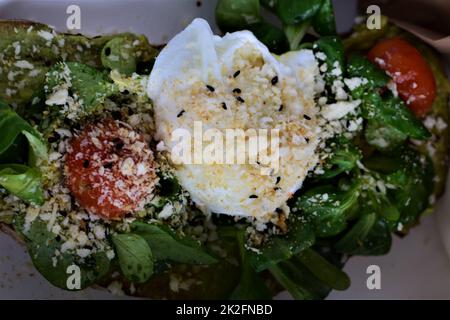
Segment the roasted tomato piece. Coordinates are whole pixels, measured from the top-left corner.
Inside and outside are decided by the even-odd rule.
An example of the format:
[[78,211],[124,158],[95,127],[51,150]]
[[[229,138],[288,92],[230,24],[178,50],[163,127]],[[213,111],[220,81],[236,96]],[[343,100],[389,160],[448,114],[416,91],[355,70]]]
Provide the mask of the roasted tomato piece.
[[90,212],[109,219],[117,219],[128,213],[132,213],[142,208],[146,201],[151,197],[157,178],[155,172],[155,164],[152,152],[142,135],[114,120],[105,120],[99,123],[87,125],[82,131],[71,139],[66,156],[65,167],[66,183],[72,195],[84,209]]
[[396,84],[399,95],[406,103],[413,112],[419,117],[425,115],[431,108],[436,95],[436,86],[434,76],[428,64],[417,49],[406,41],[400,38],[391,38],[380,42],[371,49],[368,56],[371,60],[388,73]]

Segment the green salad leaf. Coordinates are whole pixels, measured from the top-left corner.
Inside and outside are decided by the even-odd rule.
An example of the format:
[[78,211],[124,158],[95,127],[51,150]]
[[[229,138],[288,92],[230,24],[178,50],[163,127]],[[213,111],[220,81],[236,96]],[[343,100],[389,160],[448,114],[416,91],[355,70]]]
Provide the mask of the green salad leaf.
[[8,191],[23,200],[32,203],[40,205],[44,203],[44,194],[42,188],[40,172],[35,168],[31,168],[27,166],[18,164],[9,164],[7,165],[0,165],[0,185]]
[[313,23],[312,24],[315,31],[322,36],[329,36],[336,35],[337,31],[336,30],[336,24],[334,11],[333,4],[331,0],[323,0],[319,10],[313,19]]
[[[325,80],[327,84],[332,85],[333,81],[340,77],[344,74],[345,68],[345,62],[344,49],[341,41],[338,37],[334,36],[326,36],[320,38],[315,42],[313,47],[315,51],[321,52],[325,54],[326,58],[325,62],[327,66],[327,71],[325,74]],[[341,71],[339,72],[332,72],[336,69]]]
[[321,175],[317,175],[317,178],[322,179],[334,178],[340,174],[346,172],[350,172],[356,165],[358,161],[362,159],[362,153],[354,143],[348,139],[342,136],[337,137],[327,141],[327,148],[330,148],[330,152],[331,156],[327,159],[323,167],[325,172]]
[[297,199],[295,206],[300,209],[305,218],[313,225],[316,236],[321,237],[326,237],[336,235],[343,231],[347,227],[347,222],[352,212],[351,208],[356,204],[359,196],[359,192],[360,186],[358,182],[346,189],[335,187],[331,185],[326,185],[318,186],[306,192]]
[[430,138],[430,133],[424,126],[421,121],[416,118],[399,97],[394,97],[393,94],[383,98],[377,92],[372,92],[364,95],[361,108],[363,117],[368,120],[368,127],[365,134],[367,142],[380,150],[392,149],[397,147],[409,137],[415,139],[424,140]]
[[265,284],[264,280],[257,274],[253,268],[245,248],[245,230],[240,230],[236,232],[236,236],[238,244],[240,250],[241,264],[241,278],[239,283],[232,293],[230,299],[238,300],[259,299],[271,299],[272,295],[271,293]]
[[281,0],[277,0],[274,7],[275,11],[280,18],[283,23],[288,25],[292,25],[300,23],[312,18],[318,13],[320,8],[321,8],[322,0],[305,0],[301,1]]
[[202,247],[195,241],[186,237],[181,239],[177,237],[166,227],[158,225],[154,225],[141,222],[134,222],[132,225],[132,232],[146,240],[152,251],[155,260],[168,260],[176,262],[194,264],[212,264],[217,262],[217,259],[206,253]]
[[112,235],[112,241],[115,247],[121,269],[126,278],[135,283],[145,283],[152,275],[154,266],[152,252],[145,239],[135,234],[118,234],[116,233]]
[[23,119],[4,102],[0,99],[0,129],[2,133],[0,136],[0,155],[7,151],[17,140],[19,136],[23,134],[28,141],[30,153],[29,154],[31,164],[35,164],[37,158],[44,160],[47,158],[47,150],[46,145],[41,136],[28,122]]
[[[95,283],[107,274],[110,266],[110,262],[105,252],[97,252],[84,259],[76,259],[77,255],[74,254],[61,252],[61,248],[62,242],[57,237],[57,235],[47,229],[47,223],[40,220],[36,220],[31,223],[29,230],[25,230],[24,225],[24,219],[18,217],[15,222],[16,230],[20,232],[24,237],[29,254],[35,267],[49,282],[58,287],[67,290],[69,289],[68,284],[71,274],[68,270],[72,266],[76,266],[80,268],[80,289],[84,289]],[[57,250],[62,253],[56,255]]]
[[222,0],[218,2],[215,13],[217,23],[221,29],[225,32],[231,32],[246,29],[250,25],[261,22],[260,11],[260,5],[259,0]]
[[76,97],[84,107],[84,112],[89,114],[96,110],[101,103],[108,97],[119,92],[118,88],[109,78],[106,74],[84,64],[76,62],[68,62],[64,63],[57,63],[47,74],[47,94],[48,96],[59,92],[61,86],[67,85],[70,88],[61,90],[69,90],[73,97]]
[[[0,185],[8,191],[23,200],[31,203],[42,204],[44,200],[44,195],[41,183],[41,176],[39,170],[34,166],[38,165],[38,161],[43,161],[47,159],[47,148],[39,133],[27,122],[23,119],[6,104],[0,100],[0,129],[3,133],[0,137],[0,157],[4,160],[12,160],[17,163],[12,163],[0,164]],[[26,165],[23,162],[24,155],[15,156],[12,152],[26,153],[28,158]]]
[[289,230],[286,235],[273,236],[261,250],[261,252],[248,252],[250,260],[255,270],[259,272],[279,263],[279,262],[287,260],[294,256],[303,250],[313,245],[315,241],[315,236],[314,232],[308,223],[301,221],[298,217],[292,216],[289,221]]
[[108,69],[120,71],[119,72],[124,75],[130,75],[136,71],[137,65],[136,49],[133,43],[133,39],[123,36],[125,37],[116,37],[107,42],[103,48],[101,54],[101,59],[103,67]]

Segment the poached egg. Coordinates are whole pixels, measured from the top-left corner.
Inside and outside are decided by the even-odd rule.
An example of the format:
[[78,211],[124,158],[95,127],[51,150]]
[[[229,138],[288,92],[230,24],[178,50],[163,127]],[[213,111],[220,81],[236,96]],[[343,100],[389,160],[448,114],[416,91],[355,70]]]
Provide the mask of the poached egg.
[[[318,64],[311,50],[299,50],[275,57],[249,30],[229,33],[222,37],[214,35],[208,23],[202,19],[195,19],[186,29],[177,35],[166,45],[157,58],[149,78],[147,92],[153,103],[157,131],[155,138],[162,141],[172,163],[174,174],[183,188],[188,191],[193,201],[204,212],[254,218],[262,222],[274,221],[281,212],[288,214],[287,200],[300,188],[309,170],[315,167],[318,161],[316,150],[320,140],[317,115],[319,111],[313,99],[317,91],[319,72]],[[221,132],[225,138],[227,130],[265,129],[269,132],[277,132],[277,139],[268,141],[268,146],[258,149],[257,159],[262,159],[261,150],[267,153],[266,161],[247,162],[243,163],[195,162],[190,163],[175,161],[175,151],[180,142],[175,133],[181,129],[195,137],[195,127],[200,123],[203,131],[211,129]],[[246,159],[250,157],[249,148],[240,149],[225,143],[218,152],[229,153],[235,151],[244,153]],[[273,140],[277,143],[276,148],[271,148]],[[209,138],[210,145],[218,141]]]

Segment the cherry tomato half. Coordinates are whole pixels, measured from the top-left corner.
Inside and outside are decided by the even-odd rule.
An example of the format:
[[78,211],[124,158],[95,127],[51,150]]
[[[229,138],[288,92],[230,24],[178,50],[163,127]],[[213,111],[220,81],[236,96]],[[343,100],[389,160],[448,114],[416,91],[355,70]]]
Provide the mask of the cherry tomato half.
[[403,39],[397,37],[381,41],[370,50],[368,58],[389,74],[396,84],[399,95],[406,103],[416,116],[420,117],[425,115],[431,108],[436,95],[436,85],[434,76],[428,64],[417,49]]
[[112,120],[107,120],[100,123],[87,125],[82,132],[71,139],[66,157],[65,164],[66,183],[72,194],[81,206],[88,211],[110,219],[116,219],[141,208],[146,198],[152,193],[156,178],[152,152],[140,134]]

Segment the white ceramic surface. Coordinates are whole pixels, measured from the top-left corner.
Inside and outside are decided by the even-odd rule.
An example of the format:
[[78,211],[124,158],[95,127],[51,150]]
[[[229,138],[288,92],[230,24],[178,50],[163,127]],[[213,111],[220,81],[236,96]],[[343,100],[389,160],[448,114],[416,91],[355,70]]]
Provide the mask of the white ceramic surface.
[[[387,256],[377,257],[358,257],[350,259],[345,268],[352,279],[351,288],[344,292],[332,292],[329,299],[450,299],[450,262],[446,253],[450,251],[450,194],[449,192],[439,204],[436,215],[422,219],[422,223],[403,239],[395,238],[391,252]],[[162,43],[178,32],[195,17],[203,17],[213,22],[215,0],[122,0],[90,0],[0,0],[0,19],[13,18],[27,19],[51,24],[61,31],[65,31],[67,14],[66,9],[69,4],[78,4],[81,9],[81,32],[92,35],[111,32],[128,31],[146,34],[152,43]],[[75,293],[60,290],[53,287],[34,269],[24,249],[6,235],[0,233],[0,299],[109,299],[124,298],[111,295],[105,291],[90,289]],[[344,32],[352,25],[355,12],[355,0],[335,0],[335,4],[339,29]],[[381,267],[381,290],[368,290],[366,286],[367,275],[366,268],[373,263]],[[287,294],[281,294],[279,298],[287,298]],[[443,244],[440,239],[439,231],[442,235]]]

